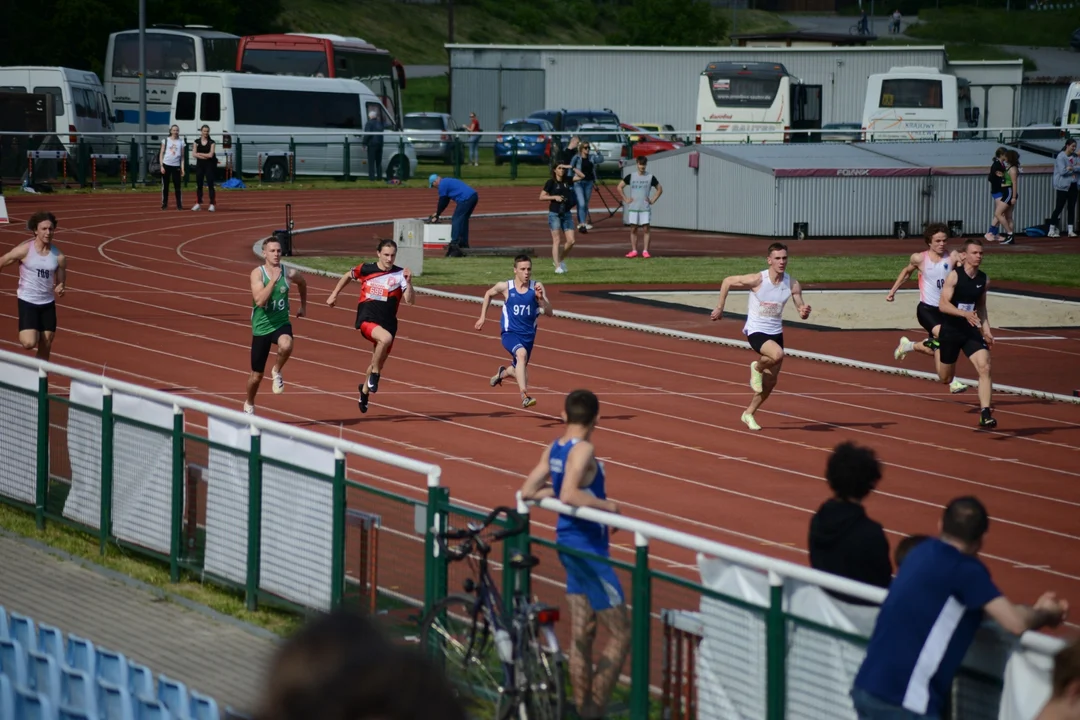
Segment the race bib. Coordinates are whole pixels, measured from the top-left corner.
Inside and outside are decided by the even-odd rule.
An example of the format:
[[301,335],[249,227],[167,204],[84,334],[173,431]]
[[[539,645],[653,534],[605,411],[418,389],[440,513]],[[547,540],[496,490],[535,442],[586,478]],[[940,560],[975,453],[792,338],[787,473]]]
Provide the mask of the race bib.
[[975,303],[959,303],[957,305],[958,309],[964,312],[969,312],[975,310]]
[[774,318],[779,318],[782,314],[783,305],[779,303],[769,302],[760,302],[759,314],[761,317]]

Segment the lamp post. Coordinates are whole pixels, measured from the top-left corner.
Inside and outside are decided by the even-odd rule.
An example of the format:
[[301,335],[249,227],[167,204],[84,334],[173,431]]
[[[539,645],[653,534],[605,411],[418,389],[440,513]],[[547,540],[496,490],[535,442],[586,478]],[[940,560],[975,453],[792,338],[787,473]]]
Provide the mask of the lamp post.
[[138,175],[140,183],[145,184],[147,171],[147,152],[148,148],[147,139],[146,64],[145,32],[146,28],[146,0],[139,0],[139,130],[140,134],[139,147],[139,166]]

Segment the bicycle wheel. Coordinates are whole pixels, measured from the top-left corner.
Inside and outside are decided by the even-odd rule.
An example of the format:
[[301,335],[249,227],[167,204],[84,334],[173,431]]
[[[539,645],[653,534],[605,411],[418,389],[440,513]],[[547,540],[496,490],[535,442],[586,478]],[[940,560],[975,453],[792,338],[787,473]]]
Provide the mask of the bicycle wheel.
[[566,709],[566,661],[558,648],[553,629],[532,625],[523,647],[523,654],[521,666],[527,681],[527,703],[529,714],[529,720],[562,720]]
[[474,597],[465,595],[451,595],[439,601],[423,619],[421,630],[421,648],[440,664],[450,680],[469,717],[478,720],[496,720],[501,706],[506,674],[495,647],[494,634],[485,614],[481,611],[474,623],[473,615],[476,602]]

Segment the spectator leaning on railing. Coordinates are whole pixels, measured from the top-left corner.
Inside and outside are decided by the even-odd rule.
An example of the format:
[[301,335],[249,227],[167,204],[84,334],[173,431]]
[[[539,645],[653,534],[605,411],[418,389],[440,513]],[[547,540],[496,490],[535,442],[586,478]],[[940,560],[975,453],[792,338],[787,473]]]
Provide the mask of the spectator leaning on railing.
[[[811,567],[822,571],[879,587],[888,588],[892,577],[892,566],[889,555],[889,545],[881,525],[868,517],[862,501],[874,490],[882,475],[880,464],[873,450],[845,442],[836,446],[827,462],[825,476],[834,496],[823,503],[811,520],[809,531],[809,551]],[[839,599],[857,604],[865,604],[858,599],[838,595]]]
[[925,540],[910,551],[892,583],[873,630],[862,666],[857,674],[851,694],[860,720],[881,720],[898,718],[936,720],[941,717],[956,673],[986,613],[1008,632],[1018,635],[1026,631],[1060,624],[1067,615],[1068,603],[1047,591],[1031,608],[1014,605],[994,584],[987,569],[978,557],[990,521],[984,506],[974,497],[960,497],[949,503],[943,514],[939,537]]

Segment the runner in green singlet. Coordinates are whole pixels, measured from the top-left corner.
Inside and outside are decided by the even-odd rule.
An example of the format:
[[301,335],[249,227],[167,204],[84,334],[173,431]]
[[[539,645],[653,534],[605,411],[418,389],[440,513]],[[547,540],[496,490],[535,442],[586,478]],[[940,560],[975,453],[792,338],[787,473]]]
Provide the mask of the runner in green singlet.
[[293,332],[290,320],[289,294],[291,283],[295,282],[299,291],[301,304],[296,316],[303,317],[306,313],[307,286],[303,275],[281,263],[282,248],[280,243],[272,238],[267,238],[262,245],[264,264],[250,272],[250,282],[253,299],[251,319],[252,325],[251,370],[247,385],[247,395],[244,405],[244,413],[254,414],[255,397],[263,377],[271,346],[276,344],[278,348],[276,363],[272,370],[272,388],[275,395],[284,392],[284,383],[281,372],[291,354],[293,345]]

